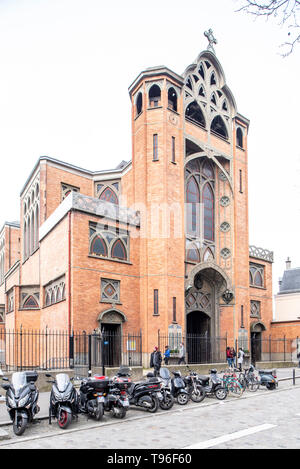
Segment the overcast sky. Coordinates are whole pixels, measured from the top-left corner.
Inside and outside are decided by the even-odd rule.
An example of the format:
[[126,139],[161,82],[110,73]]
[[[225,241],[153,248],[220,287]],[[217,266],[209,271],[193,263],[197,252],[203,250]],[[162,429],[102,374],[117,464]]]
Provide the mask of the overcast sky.
[[0,224],[19,219],[19,192],[39,156],[46,155],[92,170],[108,169],[114,167],[122,160],[131,160],[131,114],[128,87],[140,72],[149,66],[164,65],[180,75],[208,44],[203,32],[212,27],[217,40],[216,54],[223,67],[227,83],[236,99],[238,111],[250,120],[249,147],[249,188],[250,244],[274,250],[275,260],[273,268],[275,294],[288,255],[292,260],[292,267],[300,266],[299,234],[300,230],[300,176],[299,119],[300,47],[288,58],[281,58],[279,45],[288,39],[287,30],[279,27],[276,21],[255,20],[247,14],[235,12],[240,2],[233,0],[150,0],[115,0],[110,2],[99,0],[0,0],[0,109],[1,201]]

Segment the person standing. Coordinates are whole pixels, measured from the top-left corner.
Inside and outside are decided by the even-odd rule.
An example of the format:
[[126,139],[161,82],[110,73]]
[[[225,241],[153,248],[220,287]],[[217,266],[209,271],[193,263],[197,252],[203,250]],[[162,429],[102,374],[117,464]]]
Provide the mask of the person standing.
[[153,362],[154,372],[154,376],[159,376],[159,374],[161,366],[162,360],[162,356],[160,351],[157,346],[155,348],[153,356]]
[[164,357],[164,361],[165,365],[168,365],[170,356],[170,350],[168,345],[166,345],[165,348]]
[[231,353],[229,345],[226,349],[226,359],[229,367],[231,367]]
[[232,346],[230,350],[231,360],[231,367],[234,368],[236,353],[234,348]]
[[180,343],[179,350],[179,359],[178,364],[181,364],[183,362],[185,364],[186,364],[185,359],[185,348],[183,343]]
[[241,372],[242,370],[242,366],[244,359],[244,352],[242,348],[240,346],[238,354],[238,367]]

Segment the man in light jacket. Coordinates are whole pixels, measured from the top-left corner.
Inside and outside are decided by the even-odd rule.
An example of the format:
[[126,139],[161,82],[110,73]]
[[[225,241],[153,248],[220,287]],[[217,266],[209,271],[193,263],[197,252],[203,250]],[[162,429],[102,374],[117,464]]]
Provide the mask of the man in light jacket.
[[185,364],[186,364],[185,359],[185,348],[183,343],[180,343],[179,350],[179,359],[178,364],[181,364],[183,362]]

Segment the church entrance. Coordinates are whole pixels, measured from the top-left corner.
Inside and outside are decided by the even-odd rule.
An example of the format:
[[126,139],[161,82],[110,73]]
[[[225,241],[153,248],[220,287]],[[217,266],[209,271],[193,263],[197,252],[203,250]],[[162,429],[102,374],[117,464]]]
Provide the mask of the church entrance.
[[210,327],[210,317],[202,311],[191,311],[187,316],[187,352],[189,363],[206,363],[210,362],[211,354]]
[[119,366],[122,360],[122,323],[124,320],[123,314],[119,311],[115,310],[109,310],[104,312],[100,315],[98,319],[100,323],[100,327],[102,338],[102,349],[101,354],[103,358],[103,362],[104,366]]

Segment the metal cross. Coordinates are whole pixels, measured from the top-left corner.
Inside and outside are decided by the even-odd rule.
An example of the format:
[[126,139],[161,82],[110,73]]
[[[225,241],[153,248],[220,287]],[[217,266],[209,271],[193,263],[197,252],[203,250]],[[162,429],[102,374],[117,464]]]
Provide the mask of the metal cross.
[[207,48],[207,50],[212,50],[215,54],[215,51],[213,45],[213,44],[217,44],[217,41],[213,34],[213,33],[212,29],[208,29],[210,30],[204,32],[204,34],[207,38],[209,42],[209,44]]

